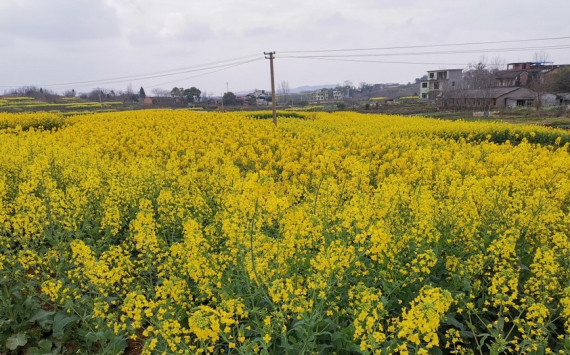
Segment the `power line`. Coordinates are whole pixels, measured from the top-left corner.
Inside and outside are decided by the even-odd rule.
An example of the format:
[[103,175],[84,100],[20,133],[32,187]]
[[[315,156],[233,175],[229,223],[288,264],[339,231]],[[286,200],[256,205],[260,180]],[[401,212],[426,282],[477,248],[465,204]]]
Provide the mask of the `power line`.
[[457,63],[437,63],[429,62],[431,63],[421,62],[413,62],[391,61],[378,61],[368,60],[346,59],[340,59],[317,57],[291,56],[282,56],[278,58],[297,59],[304,59],[321,60],[332,61],[353,62],[372,63],[395,64],[399,64],[422,65],[439,65],[460,66],[464,66],[468,65],[464,63],[461,64]]
[[[405,46],[337,49],[307,50],[284,51],[280,52],[285,54],[302,53],[307,53],[306,55],[290,56],[284,56],[279,58],[313,59],[324,60],[349,61],[358,62],[347,58],[364,57],[401,56],[414,55],[443,55],[469,53],[500,52],[513,52],[533,50],[557,50],[570,48],[570,44],[565,44],[546,46],[477,49],[418,52],[388,53],[345,54],[327,55],[309,55],[309,53],[344,52],[351,52],[381,50],[406,49],[436,47],[468,46],[473,45],[527,42],[540,41],[549,41],[570,39],[570,36],[555,37],[496,41],[476,42],[470,42],[447,44]],[[51,87],[58,89],[64,86],[83,84],[102,85],[170,76],[213,69],[232,67],[248,63],[259,59],[258,53],[249,55],[197,65],[179,68],[133,75],[102,79],[42,85],[36,85],[42,87]],[[362,62],[396,64],[454,65],[463,65],[465,64],[436,63],[425,63],[390,61],[357,61]],[[3,88],[19,87],[17,85],[3,85]],[[327,59],[329,58],[340,58],[338,59]]]
[[[234,62],[238,60],[255,57],[261,57],[257,54],[250,55],[219,61],[186,67],[142,74],[131,75],[112,78],[93,80],[73,82],[54,84],[36,85],[42,87],[57,87],[70,85],[85,84],[91,83],[94,84],[107,84],[120,82],[124,82],[132,80],[138,80],[150,78],[154,78],[164,76],[168,76],[210,69],[215,68],[220,66],[210,66],[215,64],[226,63],[225,65],[232,64],[227,62]],[[5,85],[0,87],[18,87],[18,85],[13,85],[9,86]],[[194,68],[200,68],[202,69],[191,70],[187,70]]]
[[534,50],[542,50],[549,49],[547,50],[570,49],[570,44],[564,44],[566,45],[535,47],[527,47],[499,48],[477,49],[470,50],[448,51],[417,52],[386,53],[353,54],[324,55],[306,55],[294,56],[297,58],[336,58],[359,57],[371,57],[394,56],[423,55],[457,54],[470,53],[500,52],[512,52]]
[[[142,77],[132,79],[119,80],[100,82],[97,83],[97,85],[102,85],[118,83],[134,81],[138,81],[147,79],[151,79],[170,76],[184,74],[193,72],[197,72],[201,71],[223,67],[230,66],[234,64],[239,64],[249,62],[247,61],[243,61],[241,62],[233,63],[229,63],[221,65],[206,67],[198,69],[189,70],[178,72],[165,74],[157,75]],[[55,88],[62,88],[60,86]],[[87,87],[85,86],[79,86],[82,87]],[[261,59],[258,58],[254,60]]]
[[181,81],[190,79],[203,76],[210,74],[228,69],[239,66],[257,61],[262,60],[262,58],[259,58],[247,61],[246,61],[236,64],[229,65],[221,69],[220,69],[205,73],[177,80],[163,83],[150,86],[148,86],[148,88],[152,88]]
[[304,50],[280,51],[280,53],[307,53],[330,52],[357,51],[385,50],[402,49],[426,48],[435,47],[441,47],[464,46],[474,45],[493,44],[516,43],[525,42],[544,41],[557,40],[570,39],[570,36],[564,36],[560,37],[555,37],[541,38],[529,39],[507,40],[496,41],[474,42],[467,42],[447,44],[416,45],[410,46],[377,47],[361,48],[337,49]]

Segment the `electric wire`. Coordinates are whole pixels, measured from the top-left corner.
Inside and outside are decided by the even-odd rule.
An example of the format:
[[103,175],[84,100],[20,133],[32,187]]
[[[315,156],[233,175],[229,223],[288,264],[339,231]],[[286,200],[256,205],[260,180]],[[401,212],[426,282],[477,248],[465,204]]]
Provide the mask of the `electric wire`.
[[430,63],[424,62],[413,62],[391,61],[379,61],[369,60],[347,59],[339,59],[331,58],[313,57],[291,56],[282,56],[278,58],[284,59],[282,58],[291,59],[309,59],[316,60],[335,61],[348,62],[371,63],[396,64],[424,65],[439,65],[460,66],[464,66],[468,65],[464,63],[461,64],[457,63],[440,63],[428,62]]
[[334,49],[305,50],[280,51],[277,53],[306,53],[329,52],[358,51],[384,50],[403,49],[428,48],[435,47],[442,47],[465,46],[475,45],[492,44],[517,43],[524,42],[546,41],[557,40],[570,39],[570,36],[562,36],[560,37],[553,37],[529,39],[506,40],[496,41],[474,42],[466,42],[446,44],[417,45],[407,46],[378,47],[360,48]]
[[356,54],[321,55],[307,55],[291,56],[289,57],[302,58],[338,58],[361,57],[377,57],[388,56],[433,55],[439,55],[473,53],[500,52],[513,52],[533,50],[549,50],[568,49],[570,48],[570,44],[563,44],[565,45],[554,46],[532,47],[522,47],[500,48],[474,49],[470,50],[448,51],[413,52],[387,53],[378,53]]
[[[251,55],[238,57],[219,61],[184,67],[180,68],[140,74],[103,79],[73,82],[54,84],[34,85],[41,87],[57,87],[82,84],[106,84],[120,82],[124,82],[132,80],[136,80],[181,74],[197,71],[212,69],[218,66],[211,67],[215,64],[226,63],[220,66],[232,64],[227,62],[233,62],[254,57],[261,57],[260,53]],[[3,85],[2,87],[18,87],[15,85]],[[190,70],[188,69],[199,68],[201,69]]]
[[[149,76],[123,80],[118,80],[102,82],[97,83],[97,85],[102,85],[119,83],[137,81],[165,77],[183,74],[194,72],[196,72],[230,66],[234,64],[239,64],[248,62],[250,61],[242,61],[235,63],[229,63],[221,65],[212,66],[198,69],[189,70],[173,73]],[[63,87],[63,85],[54,88],[57,89]],[[79,86],[79,88],[85,87],[87,86]],[[257,60],[262,58],[258,58]]]
[[[543,41],[570,39],[569,36],[511,40],[476,42],[470,42],[446,44],[422,45],[341,49],[301,50],[277,52],[287,54],[275,58],[309,59],[354,62],[362,62],[392,64],[431,65],[449,65],[458,66],[466,64],[391,61],[372,61],[358,60],[349,58],[364,57],[440,55],[446,55],[470,53],[503,52],[514,52],[534,50],[551,50],[570,49],[570,44],[563,44],[544,46],[474,49],[414,52],[360,53],[326,54],[320,55],[314,53],[339,52],[356,52],[378,50],[406,49],[436,47],[468,46],[475,45]],[[53,88],[57,90],[70,85],[90,84],[90,86],[111,84],[132,81],[137,81],[203,71],[213,69],[217,70],[206,73],[153,86],[163,85],[205,75],[262,59],[260,53],[244,56],[191,66],[148,73],[93,80],[69,82],[56,84],[36,85],[34,86]],[[6,88],[19,87],[14,85],[1,85]],[[298,53],[301,55],[287,55]]]
[[168,84],[179,82],[186,80],[203,76],[225,70],[257,61],[262,60],[262,58],[259,58],[247,61],[236,64],[230,65],[221,69],[219,69],[209,72],[176,80],[168,82],[158,84],[149,86],[146,87],[151,88],[152,88]]

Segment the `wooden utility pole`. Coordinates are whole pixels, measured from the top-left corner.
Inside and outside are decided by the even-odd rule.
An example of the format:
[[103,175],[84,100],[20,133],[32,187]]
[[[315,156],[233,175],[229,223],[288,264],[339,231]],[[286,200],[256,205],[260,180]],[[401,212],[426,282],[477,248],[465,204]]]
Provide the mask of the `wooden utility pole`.
[[[276,52],[264,52],[265,58],[270,60],[271,85],[272,95],[272,100],[273,118],[273,122],[276,126],[277,124],[276,109],[276,100],[275,89],[274,72],[274,68],[273,61],[275,53]],[[269,55],[269,57],[266,56]]]

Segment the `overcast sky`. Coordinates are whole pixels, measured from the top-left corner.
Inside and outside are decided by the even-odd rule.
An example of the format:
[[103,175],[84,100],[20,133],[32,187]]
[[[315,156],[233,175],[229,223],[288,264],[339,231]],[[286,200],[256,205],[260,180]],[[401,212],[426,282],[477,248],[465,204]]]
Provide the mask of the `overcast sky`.
[[[262,58],[263,51],[276,51],[275,73],[277,82],[286,80],[292,88],[305,85],[334,84],[350,80],[356,85],[360,82],[378,83],[414,81],[428,70],[476,61],[482,54],[476,53],[384,56],[351,58],[359,60],[393,61],[436,64],[401,64],[348,62],[285,58],[284,51],[425,45],[570,36],[570,0],[419,0],[221,0],[213,1],[165,0],[0,0],[0,93],[7,86],[35,85],[39,86],[122,77],[187,67],[252,55]],[[204,91],[220,94],[225,91],[228,82],[230,91],[269,88],[269,63],[265,59],[194,78],[185,79],[205,72],[193,72],[170,76],[105,84],[89,83],[48,87],[54,89],[74,89],[79,92],[98,86],[123,90],[130,82],[136,90],[142,85],[148,92],[154,87],[170,89],[174,86],[195,86]],[[512,43],[451,48],[435,48],[399,49],[354,53],[381,53],[385,54],[432,51],[564,45],[570,45],[570,39],[527,43]],[[490,59],[500,54],[507,62],[531,60],[535,49],[524,51],[486,54]],[[549,49],[550,59],[557,63],[570,63],[570,49]],[[222,69],[213,63],[206,72]]]

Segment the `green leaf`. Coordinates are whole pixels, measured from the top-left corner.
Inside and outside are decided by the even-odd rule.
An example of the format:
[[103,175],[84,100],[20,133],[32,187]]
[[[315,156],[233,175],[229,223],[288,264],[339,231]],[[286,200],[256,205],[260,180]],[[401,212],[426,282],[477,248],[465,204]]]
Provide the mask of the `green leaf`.
[[45,353],[51,353],[52,347],[53,346],[52,342],[46,339],[45,339],[38,341],[38,344],[44,352]]
[[64,336],[64,328],[69,324],[74,322],[78,319],[76,316],[72,315],[68,315],[65,313],[57,313],[55,316],[53,326],[53,336],[58,339],[62,339]]
[[53,322],[53,315],[56,313],[52,311],[46,311],[42,309],[38,309],[38,310],[34,312],[34,313],[28,321],[29,323],[33,323],[37,322],[42,328],[44,328],[52,324]]
[[120,336],[114,336],[109,342],[99,353],[102,354],[122,354],[126,348],[127,346],[126,340]]
[[466,338],[470,339],[473,338],[473,332],[469,331],[460,331],[460,334],[462,338]]
[[27,343],[27,337],[25,333],[19,333],[9,337],[6,341],[6,347],[10,350],[15,350],[17,347],[26,345]]
[[453,326],[457,328],[462,331],[463,330],[465,330],[465,326],[460,322],[453,316],[450,314],[448,314],[444,322],[445,324]]
[[501,331],[503,331],[504,327],[504,318],[502,317],[501,316],[498,320],[497,329]]

